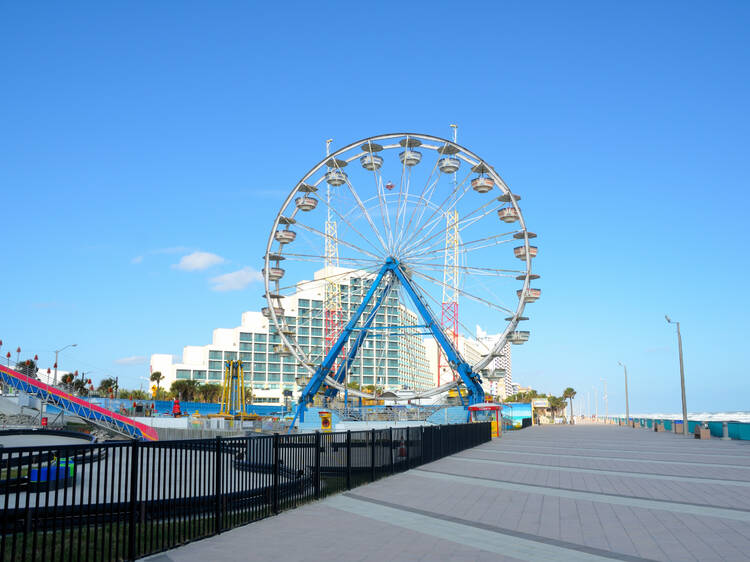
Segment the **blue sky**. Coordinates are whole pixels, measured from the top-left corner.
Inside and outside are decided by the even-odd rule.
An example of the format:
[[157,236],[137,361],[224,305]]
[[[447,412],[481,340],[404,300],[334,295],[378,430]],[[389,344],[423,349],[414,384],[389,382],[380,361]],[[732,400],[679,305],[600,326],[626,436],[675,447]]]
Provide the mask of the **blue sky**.
[[[274,6],[239,2],[102,4],[84,2],[71,5],[1,5],[0,199],[3,206],[0,336],[3,355],[18,346],[50,365],[55,349],[76,341],[78,348],[65,351],[59,367],[121,377],[125,385],[138,386],[150,353],[180,353],[183,345],[208,343],[213,328],[237,326],[241,311],[260,308],[262,288],[255,280],[272,217],[290,188],[322,155],[327,137],[337,146],[378,133],[409,131],[449,136],[449,123],[459,123],[459,141],[491,162],[519,195],[529,228],[538,233],[541,300],[529,307],[531,342],[514,350],[514,379],[554,394],[572,385],[581,398],[604,378],[608,380],[610,413],[624,410],[620,360],[629,364],[631,412],[680,411],[676,336],[663,317],[665,312],[680,320],[684,337],[688,406],[691,411],[747,410],[748,227],[749,40],[750,6],[745,2],[560,2],[312,4],[301,2]],[[184,256],[201,251],[222,258],[198,260],[179,266]],[[242,290],[214,290],[238,282]]]

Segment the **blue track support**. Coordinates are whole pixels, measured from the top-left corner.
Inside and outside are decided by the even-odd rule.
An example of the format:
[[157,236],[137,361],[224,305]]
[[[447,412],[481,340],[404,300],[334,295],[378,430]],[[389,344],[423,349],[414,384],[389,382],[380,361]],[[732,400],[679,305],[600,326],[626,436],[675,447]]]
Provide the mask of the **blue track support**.
[[139,439],[158,440],[158,435],[154,429],[120,414],[105,409],[90,403],[80,398],[73,396],[33,378],[8,368],[0,366],[0,381],[18,390],[40,399],[47,404],[52,405],[72,414],[89,420],[93,423],[104,426],[129,437]]
[[[389,256],[380,270],[361,303],[318,368],[301,394],[292,424],[290,429],[294,427],[297,417],[304,422],[304,413],[308,405],[319,390],[352,333],[356,325],[386,274],[391,271],[404,288],[414,303],[427,328],[443,350],[451,366],[459,375],[469,391],[468,404],[482,403],[484,399],[484,392],[481,386],[481,379],[478,374],[473,372],[470,365],[464,360],[453,344],[445,335],[423,299],[402,270],[397,260]],[[361,343],[368,330],[368,326],[363,326],[359,337],[346,361],[351,364]],[[388,293],[390,282],[383,294]],[[376,310],[383,298],[381,294]]]

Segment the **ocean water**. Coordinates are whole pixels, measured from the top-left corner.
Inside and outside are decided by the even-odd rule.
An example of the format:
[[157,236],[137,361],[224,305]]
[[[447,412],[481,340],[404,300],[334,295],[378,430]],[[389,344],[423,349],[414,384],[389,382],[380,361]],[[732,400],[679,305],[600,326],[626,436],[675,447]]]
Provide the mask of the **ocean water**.
[[[750,412],[746,411],[737,411],[733,412],[688,412],[688,421],[731,421],[745,423],[750,423]],[[662,413],[630,413],[631,418],[645,418],[675,420],[682,420],[682,413]],[[624,413],[611,417],[625,417]]]

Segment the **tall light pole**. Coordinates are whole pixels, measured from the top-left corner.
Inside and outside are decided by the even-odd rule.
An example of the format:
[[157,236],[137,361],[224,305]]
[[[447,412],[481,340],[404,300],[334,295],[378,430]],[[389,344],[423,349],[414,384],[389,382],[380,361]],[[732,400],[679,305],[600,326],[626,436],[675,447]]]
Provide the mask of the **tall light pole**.
[[597,423],[599,420],[599,389],[594,386],[593,385],[594,393],[594,415],[596,418]]
[[688,423],[685,388],[684,368],[682,344],[680,328],[680,322],[673,322],[668,315],[664,315],[667,322],[676,324],[677,332],[679,355],[681,386],[682,407],[683,419],[683,434],[688,437]]
[[58,350],[55,350],[55,354],[54,375],[54,386],[58,385],[57,384],[58,357],[59,353],[68,348],[69,347],[75,347],[78,345],[74,343],[75,344],[69,344]]
[[619,361],[618,360],[618,364],[624,368],[625,386],[625,390],[626,412],[626,424],[628,425],[630,424],[629,413],[628,389],[627,374],[627,369],[626,365]]
[[607,386],[607,382],[604,378],[600,379],[604,384],[604,392],[603,397],[605,404],[605,423],[607,423],[608,417],[608,401]]

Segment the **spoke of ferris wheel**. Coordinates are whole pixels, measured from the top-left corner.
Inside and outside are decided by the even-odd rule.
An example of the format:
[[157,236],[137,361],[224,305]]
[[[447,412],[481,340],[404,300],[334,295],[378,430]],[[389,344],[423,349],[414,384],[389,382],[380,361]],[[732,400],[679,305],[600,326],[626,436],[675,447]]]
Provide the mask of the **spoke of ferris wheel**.
[[[400,248],[403,239],[407,232],[408,232],[414,218],[417,206],[414,206],[410,215],[408,224],[404,225],[404,221],[402,221],[402,227],[400,230],[398,238],[395,247]],[[420,195],[418,201],[423,201],[427,190],[430,186],[430,183],[438,165],[439,159],[436,159],[432,169],[427,179]],[[439,175],[434,184],[436,186],[439,181]],[[404,204],[406,207],[406,200]]]
[[[496,277],[500,277],[515,278],[520,273],[524,273],[523,271],[519,270],[496,269],[492,268],[485,268],[469,266],[456,265],[448,267],[455,267],[468,273],[472,274]],[[424,268],[432,270],[441,271],[445,270],[445,265],[436,263],[419,263],[412,266],[416,269],[420,269]]]
[[[473,217],[475,214],[480,212],[488,206],[496,204],[498,202],[494,197],[479,207],[466,214],[455,223],[446,225],[445,227],[433,234],[431,234],[437,223],[436,221],[428,232],[421,238],[412,242],[408,248],[403,248],[402,254],[407,256],[410,252],[423,248],[426,243],[431,240],[446,233],[450,228],[457,227],[459,232],[475,222],[473,219],[482,218],[497,209],[492,209],[486,212],[481,217]],[[497,208],[503,205],[501,203]],[[439,242],[442,243],[442,238]],[[471,223],[467,222],[471,220]]]
[[499,302],[501,299],[495,294],[493,290],[484,283],[481,278],[473,277],[471,281],[475,281],[479,285],[479,289],[482,290],[492,298]]
[[354,232],[369,244],[373,248],[375,252],[380,252],[383,250],[377,247],[370,238],[368,238],[364,235],[351,224],[334,206],[330,205],[326,199],[321,197],[320,200],[324,203],[326,207],[332,211]]
[[512,314],[514,313],[514,311],[480,297],[477,296],[462,289],[450,286],[442,281],[418,271],[414,271],[413,274],[435,283],[441,286],[451,289],[468,298],[487,305],[493,308]]
[[[419,282],[414,281],[415,286],[416,286],[420,293],[424,295],[436,305],[436,309],[441,310],[443,303],[439,302],[433,295],[418,283]],[[473,334],[471,330],[456,317],[456,321],[459,327],[463,329],[468,336],[473,337]],[[452,334],[446,334],[446,337],[450,337]]]
[[[382,176],[379,181],[378,173],[379,173],[378,169],[374,168],[372,170],[376,190],[378,198],[381,220],[383,224],[384,230],[388,237],[389,248],[391,247],[393,242],[392,237],[392,230],[390,227],[390,220],[387,209],[387,204],[384,204],[384,197],[382,183]],[[372,147],[372,143],[368,139],[368,146]],[[388,225],[386,227],[386,217],[388,221]],[[371,149],[369,154],[372,154]]]
[[[418,199],[418,205],[414,206],[407,225],[402,232],[404,233],[408,232],[414,218],[417,210],[420,206],[419,203],[430,200],[435,188],[439,182],[440,177],[439,173],[435,181],[432,185],[432,189],[429,197],[425,197],[431,185],[432,176],[437,168],[440,158],[436,158],[436,159],[432,169],[427,179]],[[426,208],[426,202],[424,208]],[[401,243],[404,240],[400,240]],[[423,212],[420,219],[423,215]]]
[[[401,199],[403,191],[404,179],[406,175],[407,169],[406,164],[407,158],[403,158],[401,176],[399,185],[399,189],[396,210],[397,210],[397,214],[394,227],[398,229],[400,214],[401,216]],[[405,147],[404,145],[404,151],[409,151],[410,149],[408,141],[409,137],[407,136],[406,138],[407,142]],[[391,255],[395,250],[396,246],[394,240],[394,245],[390,249]]]
[[[310,261],[316,262],[325,259],[326,256],[322,254],[304,254],[290,253],[286,253],[282,256],[289,257],[300,258],[299,262],[300,261]],[[339,260],[344,261],[368,263],[368,264],[377,263],[383,264],[383,259],[356,258],[343,256],[339,256]],[[312,258],[308,260],[305,260],[304,258]]]
[[[344,277],[352,275],[353,271],[350,270],[342,273],[338,273],[313,279],[296,282],[291,285],[281,286],[274,292],[281,294],[282,291],[291,289],[295,289],[303,285],[318,283],[325,280],[330,280],[339,277]],[[362,272],[371,273],[378,271],[382,267],[379,263],[378,265],[370,265],[369,267],[357,270]]]
[[[471,169],[466,175],[461,182],[457,184],[440,205],[435,205],[433,211],[423,225],[422,220],[424,213],[421,214],[420,218],[414,225],[413,231],[404,241],[399,249],[400,250],[411,247],[413,241],[416,236],[431,224],[437,224],[441,218],[445,217],[445,207],[458,190],[463,186],[464,190],[460,196],[453,201],[451,208],[453,209],[470,187],[470,183],[466,183],[472,173]],[[425,202],[425,211],[427,206],[427,202]]]
[[[433,234],[432,232],[439,222],[434,220],[430,230],[420,238],[412,242],[411,245],[403,250],[403,254],[408,254],[412,251],[424,248],[426,243],[434,239],[440,237],[437,244],[443,244],[444,242],[442,235],[446,233],[450,228],[457,228],[459,233],[479,220],[495,211],[503,205],[493,198],[470,212],[465,214],[455,223],[447,225]],[[490,205],[497,205],[481,215],[474,217],[473,215],[482,211]]]
[[[413,283],[419,288],[420,292],[428,297],[432,301],[436,304],[438,308],[442,308],[442,303],[437,300],[431,293],[427,291],[423,288],[416,282]],[[459,320],[456,319],[457,324],[470,336],[473,337],[473,334],[470,328],[469,328]]]
[[[497,241],[499,239],[514,234],[518,231],[512,231],[469,241],[457,244],[457,247],[467,252],[478,249],[471,246],[493,240],[497,240],[493,245],[511,242],[515,239],[509,238]],[[432,245],[424,250],[420,249],[415,250],[410,253],[405,255],[404,259],[416,260],[425,259],[426,257],[441,253],[445,251],[444,243],[442,240],[437,243]]]
[[300,222],[295,223],[307,231],[317,234],[325,239],[328,238],[333,240],[340,244],[342,244],[371,257],[377,260],[382,258],[351,243],[329,235],[305,224]]
[[[388,252],[388,247],[384,241],[379,231],[376,227],[369,213],[363,204],[357,192],[349,180],[348,176],[344,176],[346,184],[356,201],[362,211],[364,217],[365,217],[374,233],[378,239],[382,246],[384,251]],[[335,164],[336,160],[334,159],[334,163],[337,170],[343,174],[344,173],[339,166]]]

